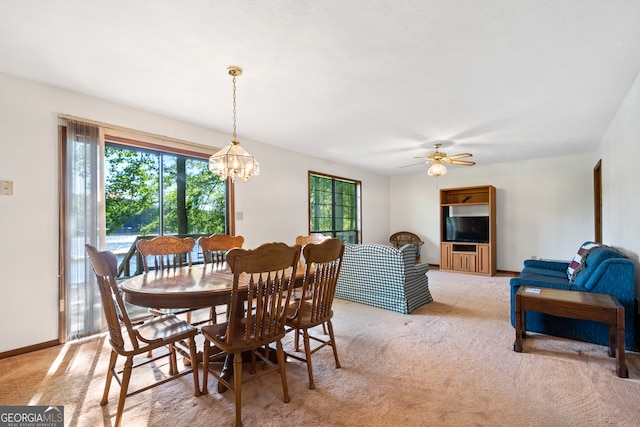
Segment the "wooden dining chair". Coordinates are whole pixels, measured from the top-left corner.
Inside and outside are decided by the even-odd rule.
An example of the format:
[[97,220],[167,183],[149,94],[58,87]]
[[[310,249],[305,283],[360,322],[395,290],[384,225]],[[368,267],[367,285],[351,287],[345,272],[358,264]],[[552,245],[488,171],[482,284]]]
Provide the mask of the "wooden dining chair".
[[200,237],[198,243],[202,251],[204,265],[211,263],[223,263],[226,259],[226,254],[230,249],[237,248],[242,248],[244,241],[244,236],[232,236],[225,234],[214,234],[207,237]]
[[[303,249],[303,254],[306,266],[302,290],[304,297],[290,304],[287,311],[286,327],[288,332],[294,331],[295,335],[294,343],[295,352],[299,352],[299,336],[303,336],[305,357],[290,353],[286,353],[290,357],[307,363],[310,390],[315,388],[311,358],[312,354],[327,346],[332,346],[336,368],[340,368],[332,322],[333,312],[332,308],[338,276],[340,272],[344,250],[344,242],[338,239],[330,238],[318,244],[308,243]],[[325,324],[329,339],[309,334],[309,329]],[[312,348],[311,340],[319,344]]]
[[[145,239],[137,241],[136,246],[142,258],[144,272],[147,273],[152,270],[166,270],[192,266],[192,251],[195,245],[195,239],[190,237],[184,238],[180,238],[173,236],[158,236],[148,240]],[[149,310],[155,315],[174,314],[181,314],[186,313],[187,321],[191,323],[191,313],[193,309],[188,308],[168,310],[153,308]]]
[[145,272],[149,272],[152,266],[155,270],[174,269],[182,267],[183,265],[192,266],[192,251],[195,245],[195,239],[190,237],[184,238],[180,238],[173,236],[158,236],[148,240],[144,239],[137,241],[136,246],[142,257],[143,268]]
[[309,243],[320,243],[325,240],[331,237],[327,236],[326,236],[320,233],[312,233],[308,235],[301,235],[297,236],[295,241],[297,245],[299,245],[302,247]]
[[[233,249],[228,252],[227,259],[233,274],[233,284],[230,299],[230,308],[226,323],[203,326],[201,330],[205,338],[203,359],[204,363],[203,388],[202,394],[208,393],[207,384],[209,372],[227,388],[232,389],[235,395],[236,419],[236,426],[241,426],[241,384],[273,372],[280,372],[285,403],[290,401],[286,380],[284,351],[281,341],[285,334],[286,309],[290,300],[290,291],[296,272],[301,250],[299,245],[289,246],[283,243],[268,243],[251,250]],[[209,363],[221,358],[230,358],[233,354],[233,381],[226,379],[224,374]],[[242,352],[251,352],[252,368],[247,376],[243,379]],[[277,365],[268,359],[268,345],[276,342]],[[264,363],[264,369],[255,371],[255,358],[261,359]],[[211,356],[211,342],[222,352]]]
[[[107,405],[111,379],[115,377],[121,387],[116,414],[115,426],[120,426],[126,398],[180,377],[193,373],[195,396],[200,396],[200,391],[197,369],[186,368],[178,372],[175,357],[175,344],[188,341],[190,360],[196,360],[195,336],[198,332],[197,328],[173,315],[157,317],[135,326],[130,321],[116,280],[117,274],[117,260],[114,254],[108,251],[101,252],[91,245],[86,245],[86,250],[91,260],[100,291],[103,310],[108,326],[110,344],[112,348],[103,396],[100,405]],[[154,372],[155,377],[161,376],[159,380],[145,387],[129,392],[128,387],[133,369],[152,363],[165,357],[169,357],[169,374]],[[152,351],[166,346],[166,350],[157,356],[140,361],[138,356]],[[126,358],[123,369],[117,371],[116,364],[119,355]]]
[[[244,236],[232,236],[225,234],[214,234],[208,237],[204,236],[199,238],[198,243],[202,251],[203,261],[205,265],[210,264],[213,268],[222,269],[226,267],[226,255],[229,250],[235,248],[242,248],[244,241]],[[211,307],[210,318],[213,323],[217,323],[217,316],[225,313],[225,311],[218,312],[216,307]],[[226,309],[228,313],[228,307]]]

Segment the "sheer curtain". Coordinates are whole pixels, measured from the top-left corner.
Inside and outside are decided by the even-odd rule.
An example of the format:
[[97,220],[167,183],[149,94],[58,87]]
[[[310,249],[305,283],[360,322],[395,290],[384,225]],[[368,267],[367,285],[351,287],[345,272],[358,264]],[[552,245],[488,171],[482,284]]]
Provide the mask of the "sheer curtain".
[[69,340],[95,334],[101,330],[101,308],[100,297],[90,261],[85,252],[85,244],[89,243],[99,248],[101,215],[101,204],[103,197],[102,177],[103,151],[99,128],[94,125],[67,119],[66,136],[61,142],[61,166],[63,191],[61,209],[61,276],[63,297],[61,303],[66,313],[66,330],[61,339]]

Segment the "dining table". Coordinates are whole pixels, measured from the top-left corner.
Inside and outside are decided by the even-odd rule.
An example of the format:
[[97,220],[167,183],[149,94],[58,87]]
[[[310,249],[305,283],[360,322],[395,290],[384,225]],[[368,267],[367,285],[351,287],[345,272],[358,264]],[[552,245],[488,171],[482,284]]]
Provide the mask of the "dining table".
[[[156,309],[191,309],[208,308],[229,303],[233,284],[233,272],[226,262],[202,264],[173,269],[154,270],[126,279],[119,284],[125,301],[134,305]],[[293,282],[294,288],[301,287],[303,283],[306,265],[301,261],[297,267]],[[247,286],[248,280],[243,280],[244,272],[239,279],[239,301],[246,301]],[[230,377],[233,372],[231,358],[227,357],[223,370],[225,377]],[[223,385],[219,383],[217,391],[221,392],[225,390]],[[200,358],[203,353],[199,352]],[[187,359],[188,363],[193,362]]]
[[[174,269],[154,270],[126,279],[120,283],[124,298],[128,303],[140,306],[158,309],[176,309],[187,308],[192,309],[207,308],[217,305],[227,304],[230,300],[230,296],[233,285],[233,274],[227,262],[210,264],[201,264]],[[297,267],[293,280],[294,289],[302,286],[306,265],[301,261]],[[247,280],[243,280],[244,272],[239,279],[239,287],[241,294],[244,288],[246,297]]]

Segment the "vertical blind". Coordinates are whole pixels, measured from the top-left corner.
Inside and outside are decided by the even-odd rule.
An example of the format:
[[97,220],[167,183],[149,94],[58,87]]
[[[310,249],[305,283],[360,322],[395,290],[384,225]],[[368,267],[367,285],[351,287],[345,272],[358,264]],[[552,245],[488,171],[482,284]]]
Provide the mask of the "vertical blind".
[[93,125],[72,120],[67,120],[66,140],[61,141],[65,167],[62,171],[64,184],[62,201],[64,214],[61,220],[62,250],[63,254],[61,275],[64,291],[64,307],[66,314],[66,336],[68,340],[83,337],[97,333],[101,328],[101,306],[99,293],[91,265],[85,250],[85,244],[90,244],[99,248],[100,233],[101,203],[103,196],[101,180],[102,152],[99,128]]

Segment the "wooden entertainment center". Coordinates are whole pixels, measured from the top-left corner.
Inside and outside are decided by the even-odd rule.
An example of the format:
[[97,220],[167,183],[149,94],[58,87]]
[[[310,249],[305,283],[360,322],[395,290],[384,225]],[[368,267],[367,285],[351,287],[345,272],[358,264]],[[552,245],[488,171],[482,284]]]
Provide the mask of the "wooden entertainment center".
[[444,189],[440,189],[441,241],[440,245],[441,253],[440,270],[491,276],[496,274],[496,190],[494,186],[481,186]]

